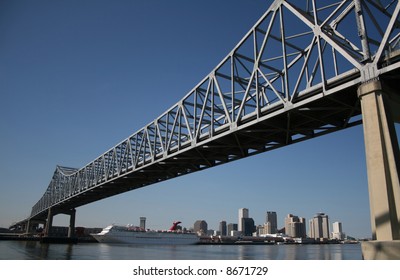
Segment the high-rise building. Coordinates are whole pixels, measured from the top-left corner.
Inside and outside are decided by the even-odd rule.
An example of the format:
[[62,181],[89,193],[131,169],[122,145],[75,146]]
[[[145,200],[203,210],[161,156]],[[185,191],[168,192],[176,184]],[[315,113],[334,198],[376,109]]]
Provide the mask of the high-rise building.
[[194,224],[194,232],[197,233],[204,235],[206,235],[208,231],[208,225],[206,221],[202,220],[197,220]]
[[267,227],[267,234],[273,234],[277,233],[277,216],[276,212],[272,211],[267,211],[266,216],[266,225],[270,224]]
[[238,224],[234,223],[229,223],[227,226],[227,234],[228,236],[232,236],[232,232],[234,232],[238,231]]
[[242,225],[242,232],[241,230],[242,235],[247,236],[252,236],[253,232],[257,231],[256,230],[255,224],[253,218],[243,218],[241,219]]
[[285,219],[285,234],[291,237],[306,237],[306,222],[305,218],[300,217],[290,214],[289,213]]
[[243,218],[249,218],[249,210],[246,208],[241,208],[239,209],[238,222],[238,231],[243,231],[242,224],[243,224],[242,221]]
[[317,213],[315,217],[310,220],[310,237],[316,239],[324,239],[328,240],[329,238],[329,220],[328,216],[324,213]]
[[227,234],[227,226],[226,221],[221,221],[219,225],[219,231],[221,236],[226,236]]
[[265,223],[263,224],[265,225],[260,225],[257,227],[257,231],[259,236],[264,236],[268,234],[271,234],[271,223],[269,222]]
[[146,217],[140,217],[140,228],[145,229],[146,229]]
[[343,240],[345,239],[345,234],[342,230],[342,223],[340,222],[334,222],[333,225],[332,239]]

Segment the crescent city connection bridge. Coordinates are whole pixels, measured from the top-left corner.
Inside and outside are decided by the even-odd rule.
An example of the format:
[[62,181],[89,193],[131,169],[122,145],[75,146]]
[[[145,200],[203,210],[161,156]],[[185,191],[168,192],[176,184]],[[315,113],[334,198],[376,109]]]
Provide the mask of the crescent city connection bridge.
[[400,240],[400,229],[399,148],[393,122],[400,122],[400,82],[400,1],[384,0],[344,0],[340,1],[302,0],[276,0],[234,48],[214,69],[177,103],[157,118],[80,169],[57,166],[49,185],[44,194],[33,207],[29,217],[13,226],[25,224],[27,230],[37,221],[45,221],[47,229],[51,226],[53,216],[60,213],[71,213],[71,227],[74,226],[75,208],[111,196],[271,150],[360,124],[364,127],[373,238],[379,240]]

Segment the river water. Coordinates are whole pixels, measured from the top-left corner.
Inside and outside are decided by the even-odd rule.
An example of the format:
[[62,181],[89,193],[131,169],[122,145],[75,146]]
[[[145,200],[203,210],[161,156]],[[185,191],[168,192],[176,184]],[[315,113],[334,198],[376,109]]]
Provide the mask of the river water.
[[136,245],[93,243],[63,244],[42,244],[36,241],[3,241],[0,241],[0,260],[361,260],[362,256],[360,244],[337,244],[315,245],[177,245]]

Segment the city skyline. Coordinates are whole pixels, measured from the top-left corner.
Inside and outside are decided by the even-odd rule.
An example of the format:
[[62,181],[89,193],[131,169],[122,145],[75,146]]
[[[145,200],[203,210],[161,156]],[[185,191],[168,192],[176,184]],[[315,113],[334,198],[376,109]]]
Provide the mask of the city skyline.
[[[283,227],[277,227],[275,232],[270,232],[267,234],[274,234],[283,230],[284,230],[286,235],[294,237],[307,237],[315,239],[344,239],[342,223],[338,220],[330,221],[328,215],[322,212],[317,212],[314,216],[308,219],[291,213],[283,216]],[[213,231],[219,231],[221,235],[228,235],[232,234],[227,229],[229,224],[233,225],[237,224],[237,231],[243,235],[243,225],[240,230],[239,225],[243,219],[252,219],[250,212],[250,208],[239,208],[239,215],[238,223],[230,223],[232,222],[222,219],[216,227],[210,227],[205,218],[200,220],[195,221],[193,226],[189,226],[186,228],[192,228],[196,233],[201,228],[203,233]],[[274,211],[269,210],[265,212],[265,223],[259,223],[254,220],[255,229],[260,226],[266,226],[273,219],[273,223],[278,221],[278,214]],[[225,227],[226,234],[221,234],[223,224]],[[270,225],[267,226],[273,229],[275,228]],[[361,239],[366,237],[357,237]],[[307,222],[309,225],[307,228]],[[201,223],[204,226],[200,226]]]
[[[267,1],[193,1],[189,3],[157,1],[118,1],[114,6],[105,1],[57,1],[57,6],[51,1],[4,1],[0,3],[0,35],[5,41],[0,47],[0,92],[2,99],[0,114],[1,189],[0,208],[0,227],[6,227],[27,217],[48,186],[56,165],[80,168],[152,120],[178,101],[216,66],[250,29],[271,4]],[[358,126],[279,149],[105,199],[76,209],[76,226],[102,227],[112,223],[127,224],[142,216],[147,216],[147,226],[151,228],[169,228],[171,222],[178,219],[187,224],[204,216],[216,227],[222,218],[229,223],[237,220],[237,209],[243,205],[251,206],[251,215],[255,221],[264,221],[264,208],[274,209],[279,213],[294,213],[302,217],[310,217],[321,210],[329,213],[332,220],[341,220],[348,234],[361,238],[371,236],[368,190],[362,127]],[[67,226],[67,217],[58,214],[54,219],[54,225]]]

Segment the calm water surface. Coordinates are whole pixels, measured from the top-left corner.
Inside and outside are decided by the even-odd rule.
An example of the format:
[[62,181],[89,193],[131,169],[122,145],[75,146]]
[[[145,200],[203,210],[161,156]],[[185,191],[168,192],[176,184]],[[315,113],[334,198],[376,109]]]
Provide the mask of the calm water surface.
[[163,246],[153,245],[133,245],[89,243],[69,244],[44,244],[34,241],[0,241],[0,260],[197,260],[298,260],[362,260],[361,248],[361,244],[341,244],[319,245],[177,245],[167,245]]

